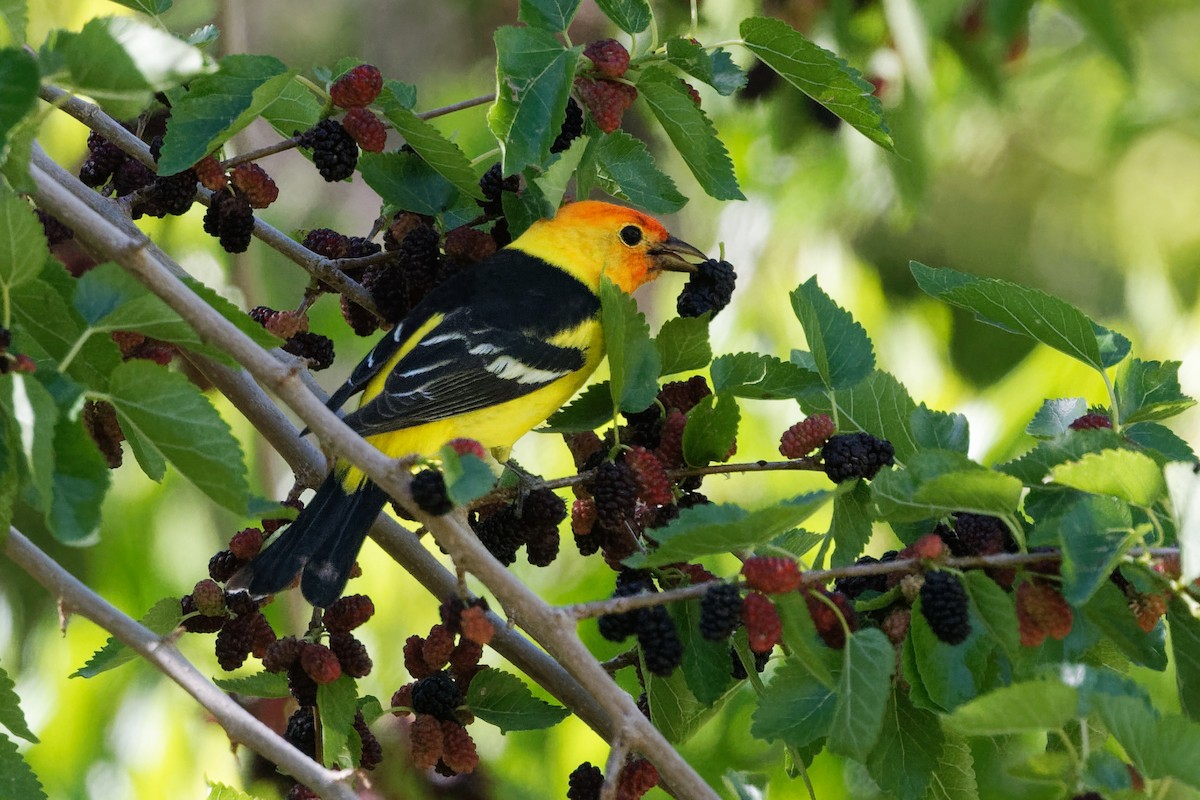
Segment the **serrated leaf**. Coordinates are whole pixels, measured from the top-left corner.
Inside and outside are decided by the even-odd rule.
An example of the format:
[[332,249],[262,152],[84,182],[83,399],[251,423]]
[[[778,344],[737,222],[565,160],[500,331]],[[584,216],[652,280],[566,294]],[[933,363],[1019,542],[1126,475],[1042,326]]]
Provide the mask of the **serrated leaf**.
[[644,652],[639,651],[639,663],[641,671],[646,677],[645,689],[651,712],[651,722],[670,743],[678,745],[687,741],[718,711],[718,706],[702,703],[691,691],[682,670],[676,670],[666,677],[656,676],[649,672],[645,664]]
[[740,189],[727,151],[710,120],[695,103],[686,89],[675,76],[663,68],[653,67],[643,71],[638,79],[637,86],[640,94],[703,189],[714,198],[720,200],[740,200],[745,198]]
[[1175,416],[1196,404],[1194,399],[1183,394],[1179,382],[1178,374],[1181,363],[1177,361],[1144,361],[1135,357],[1123,363],[1116,376],[1115,387],[1120,418],[1123,425],[1139,422],[1165,419]]
[[26,0],[0,0],[0,36],[8,36],[5,43],[12,44],[20,44],[25,42],[28,17]]
[[37,64],[32,56],[22,50],[14,48],[6,48],[0,51],[0,147],[6,141],[8,134],[35,106],[39,85],[39,72]]
[[1086,400],[1081,397],[1045,400],[1025,430],[1028,435],[1041,439],[1051,439],[1068,433],[1070,424],[1087,412]]
[[500,27],[494,34],[497,57],[497,83],[496,100],[488,114],[489,127],[500,143],[504,174],[509,175],[523,171],[528,165],[542,165],[550,155],[549,148],[562,126],[571,85],[582,47],[565,48],[551,32],[535,28]]
[[282,344],[283,340],[270,333],[262,326],[252,320],[249,315],[211,288],[189,275],[182,280],[188,288],[240,331],[264,349],[271,349]]
[[963,737],[947,736],[938,765],[932,776],[929,789],[924,796],[926,800],[976,800],[979,796],[974,759],[969,743]]
[[503,215],[507,223],[510,235],[518,238],[535,222],[553,216],[555,208],[551,206],[538,185],[528,180],[524,189],[521,193],[503,192],[501,199]]
[[1149,507],[1165,493],[1166,488],[1161,470],[1152,458],[1143,453],[1122,449],[1109,449],[1096,453],[1090,453],[1077,460],[1058,465],[1051,470],[1050,477],[1056,483],[1083,491],[1117,498],[1136,506]]
[[1063,595],[1074,605],[1082,605],[1103,582],[1117,565],[1124,551],[1133,545],[1134,539],[1130,534],[1132,519],[1127,505],[1113,498],[1084,496],[1061,516],[1046,523],[1057,533],[1063,552],[1062,574],[1064,578]]
[[0,724],[9,730],[12,734],[32,743],[38,743],[38,739],[29,728],[20,707],[20,699],[15,691],[15,684],[5,670],[0,665]]
[[979,278],[948,269],[934,269],[913,261],[909,266],[920,288],[930,295],[950,304],[974,312],[979,320],[1014,333],[1029,337],[1101,371],[1118,363],[1128,354],[1130,346],[1128,339],[1097,324],[1073,306],[1044,292],[997,279]]
[[1120,67],[1128,77],[1132,78],[1134,71],[1133,53],[1130,40],[1131,35],[1122,21],[1117,4],[1110,0],[1066,0],[1065,4],[1099,43],[1100,49]]
[[759,702],[753,712],[750,733],[757,738],[770,741],[781,741],[795,748],[804,748],[827,735],[833,720],[838,697],[836,693],[816,680],[801,665],[785,659],[767,684]]
[[398,104],[390,104],[385,111],[385,115],[394,128],[428,165],[464,194],[478,200],[483,198],[474,169],[469,160],[457,145],[441,134],[434,126]]
[[29,485],[24,497],[40,512],[48,513],[52,502],[55,460],[54,433],[60,410],[50,392],[32,375],[10,373],[0,377],[0,406],[9,418],[16,422],[20,435],[18,442],[25,466],[24,473]]
[[1168,428],[1158,422],[1140,422],[1125,427],[1121,433],[1127,441],[1141,448],[1164,467],[1168,462],[1178,461],[1192,462],[1196,460],[1196,453],[1189,444]]
[[132,17],[104,17],[90,20],[79,33],[60,33],[52,46],[52,56],[61,60],[68,73],[67,82],[76,90],[93,98],[116,119],[134,118],[150,101],[153,93],[177,86],[207,69],[203,53],[159,28]]
[[895,659],[892,646],[884,633],[875,627],[854,632],[848,639],[843,652],[843,667],[838,683],[837,694],[838,698],[829,734],[828,747],[831,752],[864,761],[880,736],[891,687],[891,677],[895,667]]
[[814,371],[779,359],[773,356],[756,353],[737,353],[720,355],[711,362],[710,374],[715,392],[751,399],[798,399],[809,395],[821,387],[820,376]]
[[664,528],[655,529],[654,538],[660,545],[656,550],[631,556],[623,563],[634,568],[659,566],[679,561],[688,561],[700,556],[748,548],[770,540],[797,526],[814,513],[832,496],[832,492],[819,491],[798,496],[775,505],[751,512],[731,504],[707,504],[684,510]]
[[1133,763],[1144,776],[1150,778],[1174,778],[1200,790],[1200,760],[1195,759],[1195,753],[1200,751],[1200,725],[1181,716],[1172,715],[1158,719],[1153,709],[1145,701],[1134,698],[1108,695],[1096,697],[1095,704],[1104,724],[1125,750]]
[[552,215],[562,203],[568,187],[588,147],[588,137],[581,136],[575,139],[565,151],[552,155],[545,169],[532,182],[540,190],[545,203]]
[[233,678],[214,678],[214,683],[224,691],[249,697],[272,698],[285,698],[290,696],[290,692],[286,673],[275,673],[264,671],[252,675]]
[[622,30],[627,33],[634,34],[639,33],[648,27],[652,19],[652,12],[646,0],[596,0],[596,4],[607,17]]
[[679,603],[673,603],[668,607],[683,645],[683,660],[680,671],[689,690],[703,706],[711,708],[727,693],[733,681],[730,670],[729,641],[710,641],[700,634],[701,602],[698,598]]
[[600,286],[601,318],[609,365],[610,379],[609,383],[613,405],[623,411],[634,412],[644,410],[653,402],[658,392],[657,379],[660,373],[660,358],[650,336],[648,323],[633,299],[605,277]]
[[997,470],[1018,478],[1027,486],[1040,487],[1054,467],[1067,462],[1077,460],[1087,454],[1121,446],[1122,442],[1120,435],[1110,429],[1091,429],[1072,432],[1068,435],[1040,442],[1030,451],[1013,460],[997,466]]
[[552,705],[534,696],[519,677],[495,668],[487,668],[472,679],[466,700],[467,705],[475,716],[499,728],[502,733],[518,730],[532,730],[552,727],[570,714],[567,709]]
[[981,635],[979,617],[972,611],[970,617],[971,633],[965,641],[957,645],[950,645],[938,639],[930,627],[922,611],[922,600],[918,597],[912,609],[909,635],[916,664],[926,696],[939,709],[952,710],[977,696],[981,688],[981,677],[993,646],[989,637]]
[[780,76],[854,127],[875,143],[889,150],[894,150],[894,143],[883,117],[880,101],[874,94],[874,87],[842,59],[812,42],[781,20],[765,18],[747,18],[740,23],[740,33],[746,47]]
[[910,522],[939,517],[961,511],[1004,517],[1015,513],[1022,491],[1021,481],[977,464],[961,454],[949,451],[925,450],[913,456],[903,469],[883,470],[873,480],[871,486],[872,497],[877,507],[877,515],[892,521]]
[[836,568],[851,565],[861,555],[870,539],[872,532],[872,520],[870,512],[871,493],[869,487],[861,482],[856,482],[852,491],[841,493],[834,498],[834,507],[829,531],[835,546],[830,565]]
[[666,41],[666,51],[668,63],[711,86],[721,95],[728,96],[740,89],[746,84],[747,77],[745,72],[734,63],[728,51],[720,47],[710,52],[701,45],[689,39],[680,37],[672,37]]
[[1015,662],[1020,654],[1020,636],[1015,608],[1011,595],[1003,589],[982,570],[969,570],[963,573],[963,584],[978,616],[989,636],[998,643],[1011,661]]
[[359,159],[359,172],[363,179],[380,197],[383,202],[404,210],[429,216],[435,216],[451,208],[459,196],[458,189],[416,154],[398,151],[387,153],[362,153]]
[[1103,581],[1082,610],[1087,619],[1101,631],[1111,645],[1115,645],[1117,649],[1136,664],[1160,671],[1165,670],[1168,664],[1164,626],[1160,625],[1148,633],[1142,630],[1129,608],[1128,601],[1123,592],[1109,581]]
[[833,670],[835,655],[818,637],[815,625],[809,612],[805,598],[798,592],[773,596],[773,601],[781,621],[783,642],[788,651],[788,663],[798,664],[820,683],[831,691],[836,688]]
[[1164,473],[1176,525],[1176,534],[1180,550],[1181,572],[1180,580],[1185,586],[1200,578],[1200,474],[1195,469],[1194,464],[1184,463],[1172,463],[1165,466]]
[[682,440],[682,448],[685,462],[691,466],[703,466],[709,463],[725,461],[736,440],[740,418],[740,410],[734,397],[727,395],[708,395],[700,400],[688,413]]
[[154,16],[160,15],[172,7],[173,0],[111,0],[117,4]]
[[945,741],[937,715],[914,707],[903,693],[894,690],[884,717],[884,724],[879,740],[866,761],[867,770],[878,785],[886,787],[899,800],[919,800],[928,787],[931,777],[942,757]]
[[836,393],[836,409],[832,408],[827,397],[813,393],[800,398],[800,405],[806,414],[827,413],[834,419],[839,432],[865,431],[892,443],[897,461],[901,463],[906,461],[919,449],[911,429],[912,415],[917,406],[903,385],[893,375],[877,370],[863,381],[847,391]]
[[578,11],[580,0],[520,0],[518,12],[518,20],[532,26],[542,28],[554,32],[565,31]]
[[357,688],[355,680],[348,675],[343,674],[334,681],[317,685],[317,706],[320,718],[321,752],[325,766],[332,767],[338,762],[353,732],[353,724],[357,710]]
[[1082,778],[1086,786],[1093,789],[1115,792],[1131,788],[1131,775],[1123,760],[1110,751],[1104,750],[1095,750],[1088,754],[1086,763]]
[[17,288],[36,279],[49,258],[49,248],[40,223],[31,207],[5,186],[0,186],[0,286],[6,299],[4,311],[7,316],[12,291]]
[[209,23],[201,26],[192,31],[186,38],[188,44],[204,49],[217,41],[220,37],[220,30],[213,24]]
[[282,136],[291,137],[298,131],[303,132],[314,126],[320,118],[322,105],[310,89],[293,76],[282,88],[275,100],[262,110],[261,116],[267,122]]
[[1079,700],[1076,689],[1055,681],[1030,681],[1001,687],[959,706],[954,712],[944,718],[946,729],[968,736],[993,736],[1061,729],[1076,717]]
[[271,56],[235,54],[221,58],[218,73],[198,77],[188,84],[187,91],[174,100],[159,162],[159,174],[170,175],[187,169],[257,119],[262,111],[276,101],[295,77],[280,60]]
[[664,322],[655,338],[655,345],[660,357],[660,377],[703,368],[712,360],[712,353],[709,341],[709,317],[701,317],[673,317]]
[[454,504],[465,508],[474,500],[485,495],[495,486],[496,478],[488,464],[471,453],[460,455],[448,444],[439,451],[447,495]]
[[101,507],[111,481],[110,471],[105,460],[78,420],[59,417],[54,434],[54,463],[52,500],[46,515],[47,525],[56,539],[67,544],[80,544],[96,534],[101,523]]
[[1185,715],[1196,721],[1200,721],[1200,621],[1192,612],[1188,604],[1178,597],[1173,597],[1170,603],[1167,614],[1167,623],[1171,636],[1172,659],[1174,664],[1177,689],[1181,707]]
[[969,422],[963,414],[932,410],[922,404],[914,410],[911,419],[911,428],[912,434],[919,447],[923,449],[939,449],[953,451],[966,455],[969,448]]
[[613,419],[614,410],[611,390],[607,380],[587,387],[574,401],[551,416],[544,425],[535,431],[543,433],[568,433],[594,430]]
[[[105,644],[92,655],[84,666],[72,673],[70,677],[90,678],[135,659],[137,654],[113,637],[109,637]],[[169,597],[160,600],[146,612],[139,622],[153,633],[164,636],[178,626],[182,618],[182,613],[179,598]]]
[[0,732],[0,797],[24,800],[45,800],[46,796],[37,777],[18,751],[16,743]]
[[803,328],[817,370],[827,388],[832,390],[849,389],[864,379],[873,371],[875,362],[872,344],[863,327],[819,288],[815,275],[790,294],[793,309]]
[[653,214],[667,214],[679,210],[687,203],[687,198],[679,193],[673,180],[658,168],[645,144],[623,131],[619,130],[600,137],[595,153],[597,183],[605,192]]
[[[73,349],[85,330],[84,322],[52,285],[43,280],[47,273],[42,277],[21,286],[11,296],[14,323],[19,332],[21,347],[39,361],[39,368],[57,369],[58,365]],[[102,391],[107,388],[109,375],[121,362],[120,352],[116,344],[106,337],[89,337],[67,367],[66,374],[92,390]],[[56,269],[67,281],[74,281],[57,265]]]
[[238,514],[247,513],[250,496],[241,447],[225,422],[202,393],[184,376],[143,360],[133,360],[122,364],[113,371],[106,397],[115,407],[123,430],[129,435],[132,430],[159,456],[166,459],[185,477],[216,502]]

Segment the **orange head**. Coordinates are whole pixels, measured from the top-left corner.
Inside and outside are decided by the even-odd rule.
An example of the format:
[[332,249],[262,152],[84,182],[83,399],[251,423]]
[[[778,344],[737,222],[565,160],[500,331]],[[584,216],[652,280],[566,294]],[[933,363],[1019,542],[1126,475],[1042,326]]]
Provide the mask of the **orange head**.
[[552,263],[567,271],[595,290],[604,275],[626,292],[631,292],[664,271],[693,272],[695,263],[707,257],[696,248],[671,236],[660,222],[642,212],[608,203],[595,201],[581,201],[564,205],[553,219],[537,221],[509,246]]

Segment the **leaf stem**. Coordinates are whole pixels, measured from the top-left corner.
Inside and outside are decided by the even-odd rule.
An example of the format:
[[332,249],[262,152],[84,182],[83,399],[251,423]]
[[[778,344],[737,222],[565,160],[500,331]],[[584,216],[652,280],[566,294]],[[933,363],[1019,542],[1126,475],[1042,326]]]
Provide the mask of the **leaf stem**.
[[481,154],[470,161],[470,166],[475,166],[485,161],[493,158],[500,154],[500,147],[495,147]]
[[67,353],[57,366],[57,371],[61,374],[66,374],[66,370],[96,329],[89,327],[83,331]]

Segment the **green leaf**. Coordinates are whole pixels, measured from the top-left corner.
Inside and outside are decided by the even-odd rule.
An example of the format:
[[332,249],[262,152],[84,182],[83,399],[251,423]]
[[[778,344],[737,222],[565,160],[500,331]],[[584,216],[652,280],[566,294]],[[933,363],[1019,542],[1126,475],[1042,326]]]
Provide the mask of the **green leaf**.
[[833,513],[829,531],[835,546],[830,565],[836,568],[851,565],[861,555],[870,539],[872,532],[872,520],[870,512],[871,493],[869,487],[861,482],[855,482],[853,490],[838,494],[834,499]]
[[624,32],[631,34],[640,33],[648,27],[652,19],[652,12],[646,0],[596,0],[596,4],[605,15]]
[[519,237],[535,222],[552,216],[555,210],[550,204],[537,184],[527,181],[524,191],[518,193],[504,192],[501,197],[503,213],[508,225],[510,236]]
[[1110,751],[1104,750],[1093,750],[1087,757],[1086,765],[1082,777],[1085,784],[1090,788],[1103,791],[1114,792],[1131,788],[1131,776],[1123,760]]
[[938,708],[952,710],[979,695],[981,681],[979,676],[983,674],[992,646],[990,638],[980,635],[980,623],[975,614],[970,614],[971,633],[965,641],[957,645],[949,645],[937,638],[931,629],[921,609],[922,603],[919,596],[912,609],[909,635],[917,669],[928,699]]
[[15,420],[21,433],[19,443],[25,466],[29,489],[24,497],[40,512],[48,513],[53,500],[55,456],[54,430],[60,413],[54,398],[46,388],[31,375],[10,373],[0,377],[0,405],[10,419]]
[[294,76],[282,88],[275,100],[262,110],[261,116],[267,122],[282,136],[291,137],[298,131],[303,132],[311,128],[319,121],[322,107],[320,102],[309,88]]
[[789,659],[782,663],[766,686],[761,698],[753,712],[750,733],[757,738],[770,741],[781,741],[792,747],[803,748],[817,741],[828,734],[833,721],[838,698],[837,694],[813,678],[803,667]]
[[710,641],[700,634],[701,599],[693,599],[672,604],[668,607],[683,645],[683,659],[681,670],[688,689],[701,705],[711,708],[727,693],[733,681],[730,670],[731,666],[728,640]]
[[623,131],[617,131],[600,137],[595,153],[598,185],[607,193],[654,214],[666,214],[675,212],[687,204],[687,198],[679,193],[673,180],[657,167],[645,144]]
[[572,142],[567,150],[551,156],[550,160],[542,174],[534,178],[532,183],[540,189],[544,201],[549,210],[549,216],[553,215],[561,204],[571,180],[574,176],[588,146],[589,138],[581,136]]
[[0,40],[7,44],[20,44],[25,43],[27,23],[27,0],[0,0]]
[[550,704],[533,696],[529,689],[519,677],[495,668],[488,668],[476,675],[471,681],[466,703],[473,714],[488,723],[497,726],[502,733],[518,730],[533,730],[551,727],[567,717],[570,713],[564,708]]
[[880,101],[873,93],[875,88],[842,59],[812,42],[781,20],[765,18],[748,18],[741,22],[740,31],[745,46],[780,76],[854,127],[875,143],[889,150],[894,150],[894,143],[883,117]]
[[710,52],[701,45],[689,39],[680,37],[672,37],[666,41],[666,51],[668,63],[711,86],[724,96],[731,95],[746,84],[747,77],[745,72],[734,63],[728,51],[720,47]]
[[209,793],[205,800],[257,800],[257,798],[240,790],[218,782],[209,782]]
[[[186,277],[182,280],[196,295],[261,347],[269,349],[280,346],[284,341],[270,333],[262,326],[252,320],[249,315],[228,300],[206,285],[191,277]],[[209,353],[209,347],[202,352]]]
[[942,757],[945,741],[937,715],[914,707],[904,693],[894,690],[884,717],[884,725],[878,742],[866,761],[868,772],[878,785],[885,786],[899,800],[919,800],[925,792],[932,776]]
[[1061,464],[1052,469],[1050,476],[1053,482],[1087,492],[1114,497],[1136,506],[1147,507],[1163,496],[1166,490],[1162,472],[1153,459],[1146,454],[1124,449],[1110,449],[1095,453],[1088,453],[1078,460]]
[[90,20],[79,33],[59,33],[50,46],[52,56],[61,60],[67,71],[69,84],[79,92],[93,98],[110,114],[119,120],[134,117],[151,102],[153,93],[179,85],[207,69],[202,51],[176,38],[160,28],[133,17],[107,17]]
[[685,462],[691,466],[703,466],[711,462],[724,462],[736,440],[740,418],[740,410],[734,397],[727,395],[708,395],[700,400],[688,413],[682,441],[682,448]]
[[16,743],[0,732],[0,797],[24,800],[45,800],[46,795],[37,777],[18,751]]
[[[12,294],[13,314],[22,348],[39,362],[39,369],[55,369],[84,333],[85,327],[77,313],[44,278],[50,273],[49,269],[41,278],[23,285]],[[107,388],[109,375],[121,362],[120,352],[115,343],[106,337],[89,337],[67,369],[67,374],[89,388],[100,391]],[[51,267],[72,283],[67,286],[73,291],[74,282],[61,267]],[[31,352],[37,349],[42,353]]]
[[1170,429],[1156,422],[1140,422],[1125,427],[1121,433],[1127,441],[1141,448],[1165,466],[1168,462],[1177,461],[1194,462],[1197,456],[1191,446]]
[[458,146],[440,133],[432,124],[397,104],[390,104],[384,113],[394,128],[428,165],[464,194],[478,200],[483,199],[474,168]]
[[834,690],[836,686],[831,663],[837,655],[819,640],[814,623],[808,609],[806,599],[798,592],[773,596],[773,601],[781,620],[783,641],[788,650],[788,663],[798,664],[827,689]]
[[674,75],[661,67],[652,67],[642,72],[637,81],[638,91],[701,186],[709,195],[719,200],[740,200],[745,198],[740,189],[726,149],[709,119],[693,100],[688,91]]
[[399,151],[387,153],[362,153],[359,159],[359,172],[363,179],[380,197],[383,202],[414,213],[435,216],[451,208],[459,196],[458,190],[419,156],[413,153]]
[[[682,670],[676,670],[666,677],[661,677],[651,674],[646,667],[643,653],[639,652],[641,672],[646,676],[645,689],[651,712],[651,722],[671,744],[680,744],[690,739],[719,709],[721,704],[703,704],[693,693]],[[730,667],[726,651],[726,668]]]
[[770,540],[796,527],[826,503],[833,492],[820,491],[798,496],[775,505],[751,512],[731,504],[707,504],[684,510],[664,528],[655,529],[654,538],[661,544],[656,550],[635,554],[624,561],[625,565],[636,568],[659,566],[679,561],[688,561],[700,556],[748,548]]
[[1091,429],[1071,432],[1067,435],[1040,442],[1031,450],[1018,458],[997,466],[997,470],[1018,478],[1027,486],[1040,487],[1053,468],[1060,464],[1077,460],[1087,454],[1121,446],[1122,440],[1120,435],[1110,429]]
[[587,387],[572,403],[556,412],[547,420],[546,424],[535,430],[541,433],[568,433],[594,430],[605,423],[612,421],[614,410],[611,390],[608,382],[604,381]]
[[257,119],[261,112],[277,100],[295,77],[278,58],[271,56],[235,54],[221,58],[218,73],[197,77],[188,84],[187,91],[173,101],[159,164],[159,173],[167,176],[187,169]]
[[54,465],[52,501],[46,516],[48,527],[58,541],[68,544],[82,543],[96,534],[101,523],[101,507],[111,481],[110,471],[104,458],[78,420],[59,417],[54,436]]
[[816,368],[827,388],[833,390],[848,389],[861,382],[873,371],[875,362],[872,345],[863,327],[819,288],[815,275],[790,294],[793,309],[804,330]]
[[214,678],[214,683],[224,691],[249,697],[272,698],[285,698],[290,696],[290,692],[286,673],[275,673],[263,671],[252,675],[233,678]]
[[663,323],[655,339],[655,345],[660,357],[660,377],[703,368],[712,360],[712,353],[709,341],[709,317],[701,317],[673,317]]
[[658,391],[657,379],[660,373],[660,358],[651,338],[645,316],[638,310],[635,300],[607,279],[603,277],[600,289],[601,315],[610,373],[610,388],[613,406],[623,411],[635,412],[646,409],[656,398]]
[[1196,404],[1194,399],[1183,394],[1180,387],[1178,374],[1181,363],[1176,361],[1158,362],[1133,358],[1124,362],[1118,371],[1115,384],[1120,420],[1123,425],[1144,421],[1162,420],[1175,416]]
[[0,51],[0,147],[4,144],[8,134],[35,106],[39,87],[39,73],[37,64],[32,56],[22,50],[14,48],[5,48]]
[[554,32],[565,31],[578,11],[580,0],[520,0],[518,12],[518,20],[534,27],[542,28]]
[[225,422],[202,393],[184,376],[143,360],[133,360],[120,365],[112,374],[107,399],[114,405],[125,434],[137,433],[154,454],[168,461],[185,477],[216,502],[236,513],[247,513],[250,497],[241,447]]
[[1170,603],[1167,614],[1167,622],[1170,632],[1173,661],[1180,705],[1185,715],[1194,720],[1200,721],[1200,619],[1194,616],[1189,606],[1180,597],[1173,597]]
[[1070,423],[1087,413],[1086,399],[1080,397],[1045,400],[1025,431],[1028,435],[1041,439],[1051,439],[1063,435],[1068,435]]
[[1175,463],[1167,465],[1164,471],[1176,527],[1176,534],[1180,549],[1181,571],[1180,581],[1186,586],[1200,577],[1200,475],[1195,470],[1193,464]]
[[12,734],[32,743],[38,743],[38,739],[29,728],[20,707],[20,699],[15,690],[15,684],[5,670],[0,665],[0,724],[9,730]]
[[714,392],[750,399],[799,399],[821,388],[820,376],[814,371],[779,359],[773,356],[756,353],[722,354],[712,361],[710,371]]
[[911,428],[912,415],[917,407],[905,388],[897,379],[888,373],[877,370],[850,390],[836,393],[837,409],[831,408],[827,397],[808,395],[800,399],[801,408],[809,415],[820,413],[830,414],[840,432],[865,431],[891,442],[895,449],[896,459],[903,464],[919,449]]
[[455,505],[466,507],[474,500],[487,494],[496,485],[496,477],[486,462],[472,454],[459,455],[451,446],[445,445],[439,452],[448,497]]
[[912,435],[921,449],[939,449],[953,451],[966,455],[969,448],[969,423],[966,417],[962,414],[932,410],[922,404],[914,410],[911,419]]
[[1026,336],[1047,345],[1100,371],[1117,364],[1128,354],[1130,343],[1126,338],[1097,324],[1073,306],[1044,292],[997,279],[979,278],[948,269],[935,269],[910,261],[910,268],[919,286],[927,293],[952,305],[973,311],[980,320],[1008,331]]
[[1143,700],[1123,696],[1101,695],[1093,700],[1105,725],[1125,750],[1133,763],[1144,776],[1150,778],[1174,778],[1200,790],[1200,761],[1194,755],[1200,751],[1200,725],[1181,716],[1168,716],[1157,720],[1153,709]]
[[978,800],[979,794],[974,758],[969,743],[963,737],[947,736],[938,766],[932,775],[928,792],[923,796],[928,800]]
[[838,682],[837,701],[827,746],[831,752],[864,761],[881,734],[884,713],[888,704],[895,661],[892,645],[885,634],[877,628],[868,628],[851,634],[843,651],[843,668]]
[[1168,663],[1163,625],[1159,626],[1148,634],[1139,627],[1130,609],[1125,594],[1109,581],[1104,581],[1082,610],[1087,620],[1097,627],[1117,649],[1136,664],[1160,671],[1165,670]]
[[0,285],[5,303],[3,310],[6,320],[9,313],[10,294],[15,289],[35,279],[43,269],[49,256],[49,249],[39,221],[30,206],[13,193],[7,186],[0,185]]
[[500,143],[504,174],[509,175],[520,172],[530,165],[542,165],[550,155],[549,148],[562,126],[571,85],[582,47],[565,48],[553,33],[535,28],[500,27],[494,34],[497,56],[497,97],[488,114],[489,127]]
[[325,766],[332,767],[338,762],[353,732],[353,724],[357,710],[357,688],[355,680],[348,675],[343,674],[334,681],[317,686],[317,704],[320,718],[321,752]]
[[1058,682],[1049,680],[1018,683],[996,689],[956,708],[944,721],[947,729],[967,736],[994,736],[1061,729],[1077,716],[1078,696],[1076,689]]
[[975,611],[989,636],[998,643],[1011,661],[1015,662],[1020,654],[1020,639],[1018,621],[1012,596],[1003,589],[982,570],[969,570],[963,573],[963,584],[973,605]]
[[1108,577],[1119,562],[1122,554],[1134,543],[1134,537],[1130,536],[1132,521],[1128,505],[1113,498],[1084,496],[1062,516],[1048,522],[1051,528],[1057,531],[1063,552],[1063,595],[1072,605],[1082,605]]
[[1015,478],[979,465],[959,453],[941,450],[924,450],[914,455],[903,469],[883,470],[873,480],[871,486],[872,497],[877,507],[877,515],[892,521],[911,522],[943,516],[960,511],[999,516],[1010,516],[1015,512],[1022,492],[1022,483]]
[[112,0],[120,5],[154,16],[160,15],[172,7],[173,0]]
[[[69,676],[76,677],[91,678],[135,659],[138,654],[113,637],[109,637],[105,644],[91,656],[85,665]],[[154,633],[163,637],[177,627],[182,619],[182,613],[179,599],[175,597],[168,597],[160,600],[151,607],[139,621],[144,626]]]
[[1131,42],[1131,33],[1123,23],[1116,3],[1111,0],[1066,0],[1065,4],[1098,42],[1100,49],[1119,66],[1128,77],[1133,78],[1134,64]]

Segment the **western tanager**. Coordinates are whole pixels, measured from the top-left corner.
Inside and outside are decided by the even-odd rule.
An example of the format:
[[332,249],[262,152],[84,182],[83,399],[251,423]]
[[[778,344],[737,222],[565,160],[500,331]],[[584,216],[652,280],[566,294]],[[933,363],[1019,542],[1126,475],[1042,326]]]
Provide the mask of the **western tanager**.
[[[448,441],[461,437],[474,439],[494,451],[504,451],[571,398],[605,356],[598,289],[604,276],[628,293],[667,270],[689,272],[706,257],[699,250],[671,236],[660,222],[642,213],[608,203],[585,201],[565,205],[553,219],[537,221],[511,244],[477,265],[454,275],[425,298],[374,347],[330,399],[329,407],[339,409],[352,395],[362,392],[360,406],[343,420],[389,457],[432,456]],[[367,531],[388,497],[354,466],[340,460],[303,511],[260,556],[230,582],[260,596],[282,590],[300,573],[302,594],[315,606],[327,607],[341,594]]]

